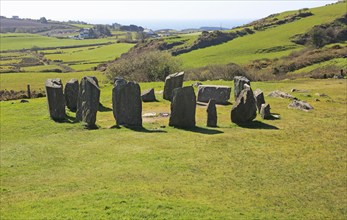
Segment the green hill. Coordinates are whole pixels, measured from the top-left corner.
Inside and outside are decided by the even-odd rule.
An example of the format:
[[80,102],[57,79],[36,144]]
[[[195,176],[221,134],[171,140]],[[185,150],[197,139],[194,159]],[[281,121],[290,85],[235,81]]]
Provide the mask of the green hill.
[[[288,23],[269,28],[262,31],[257,31],[253,34],[237,38],[226,43],[197,50],[177,56],[183,60],[184,66],[186,68],[192,68],[204,66],[210,64],[226,64],[232,62],[239,64],[245,64],[253,60],[267,58],[271,59],[281,57],[289,54],[293,51],[303,49],[304,46],[293,43],[290,39],[296,35],[302,34],[308,31],[316,25],[318,25],[331,22],[338,18],[343,16],[346,12],[346,2],[342,2],[321,7],[310,9],[313,15]],[[294,12],[286,12],[275,16],[280,19]],[[267,49],[272,52],[267,53],[261,52]]]

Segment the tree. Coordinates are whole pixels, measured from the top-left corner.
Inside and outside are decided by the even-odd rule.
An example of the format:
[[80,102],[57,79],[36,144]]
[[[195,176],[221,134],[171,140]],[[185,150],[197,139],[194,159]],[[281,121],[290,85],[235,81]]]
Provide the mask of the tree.
[[41,24],[42,23],[44,24],[48,23],[46,18],[45,17],[41,17],[39,20]]

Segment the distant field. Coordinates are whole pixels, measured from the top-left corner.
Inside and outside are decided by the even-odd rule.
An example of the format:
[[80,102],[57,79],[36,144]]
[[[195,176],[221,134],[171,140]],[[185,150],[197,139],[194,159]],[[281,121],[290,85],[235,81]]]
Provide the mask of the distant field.
[[0,74],[0,90],[4,90],[4,89],[17,91],[22,90],[26,90],[27,83],[31,85],[32,90],[44,89],[44,84],[47,78],[61,78],[65,82],[73,78],[81,79],[84,76],[96,76],[101,82],[107,79],[102,73],[94,71],[86,71],[84,72],[59,73],[40,73],[36,72],[24,73],[16,73]]
[[[186,68],[199,67],[211,64],[224,64],[232,62],[239,64],[244,64],[256,59],[281,57],[287,55],[293,51],[303,48],[302,46],[294,44],[289,40],[292,36],[306,32],[312,27],[317,24],[327,23],[330,22],[346,13],[346,9],[343,4],[336,4],[312,9],[309,10],[315,15],[304,18],[294,22],[285,24],[272,28],[270,28],[264,31],[259,31],[254,34],[241,37],[223,44],[193,51],[178,56],[183,60],[184,66]],[[269,49],[279,47],[285,48],[282,50],[269,53],[259,53],[259,50],[264,49]]]
[[0,34],[0,42],[1,40],[0,49],[1,51],[12,50],[30,49],[34,47],[38,47],[42,48],[51,47],[70,46],[81,45],[96,44],[100,43],[115,42],[115,39],[111,38],[93,39],[78,40],[72,39],[61,39],[31,34]]
[[[134,44],[121,43],[113,44],[102,46],[96,47],[98,46],[86,48],[79,48],[59,50],[54,50],[57,52],[61,52],[61,54],[48,54],[44,56],[47,58],[53,60],[61,60],[66,63],[67,62],[101,62],[106,61],[113,60],[118,57],[123,53],[127,52],[130,48],[134,46]],[[47,51],[48,53],[52,51]],[[44,54],[46,51],[43,51]]]

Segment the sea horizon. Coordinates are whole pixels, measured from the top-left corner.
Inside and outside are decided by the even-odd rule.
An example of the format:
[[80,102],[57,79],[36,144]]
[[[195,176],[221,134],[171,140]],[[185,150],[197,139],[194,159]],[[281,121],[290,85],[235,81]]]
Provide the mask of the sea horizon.
[[114,23],[118,23],[122,25],[128,25],[132,24],[134,25],[141,26],[144,28],[155,30],[166,29],[172,29],[180,31],[186,29],[197,29],[201,27],[218,27],[231,29],[231,28],[246,24],[254,20],[254,19],[231,20],[222,20],[105,20],[91,21],[87,21],[88,23],[97,24],[108,24],[110,25]]

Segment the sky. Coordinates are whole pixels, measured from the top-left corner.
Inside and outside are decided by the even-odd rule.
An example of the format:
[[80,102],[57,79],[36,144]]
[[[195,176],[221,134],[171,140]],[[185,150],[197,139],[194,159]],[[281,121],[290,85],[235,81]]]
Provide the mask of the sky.
[[94,24],[99,23],[110,24],[115,22],[123,24],[134,24],[146,26],[156,29],[162,27],[175,28],[171,26],[197,26],[224,26],[229,28],[238,25],[276,13],[285,11],[322,6],[336,1],[313,0],[309,1],[297,0],[290,1],[278,0],[270,0],[266,1],[258,0],[248,0],[238,1],[234,0],[214,1],[205,0],[201,1],[196,0],[190,1],[176,0],[178,1],[163,1],[155,0],[149,1],[143,0],[113,1],[109,0],[105,1],[97,1],[93,0],[85,1],[80,0],[78,1],[59,0],[61,1],[47,0],[34,1],[26,0],[0,0],[0,11],[2,16],[10,17],[16,15],[22,18],[29,18],[38,19],[45,16],[48,19],[61,21],[74,20],[79,20]]

